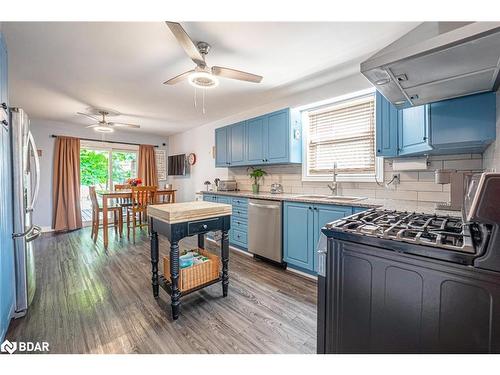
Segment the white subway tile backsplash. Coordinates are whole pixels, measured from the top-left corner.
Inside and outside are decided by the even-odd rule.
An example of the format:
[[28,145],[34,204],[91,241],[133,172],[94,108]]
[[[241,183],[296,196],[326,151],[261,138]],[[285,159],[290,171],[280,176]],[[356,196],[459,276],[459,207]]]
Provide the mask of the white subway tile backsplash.
[[468,160],[448,160],[444,161],[444,168],[447,169],[454,169],[462,171],[469,170],[481,170],[482,168],[482,159],[470,159]]
[[[430,165],[427,171],[399,171],[401,184],[397,185],[391,185],[388,189],[374,182],[339,182],[339,194],[344,195],[395,200],[400,201],[419,201],[419,205],[433,205],[437,202],[448,202],[450,198],[450,185],[437,185],[434,181],[434,170],[443,168],[464,171],[472,171],[483,170],[482,154],[465,154],[461,155],[455,155],[433,156],[429,157]],[[330,194],[330,191],[326,185],[332,181],[302,181],[302,169],[300,165],[292,165],[288,166],[265,166],[261,167],[269,174],[261,182],[261,191],[269,191],[272,183],[281,183],[285,193],[306,194]],[[239,190],[251,191],[252,180],[248,177],[247,167],[229,169],[229,177],[237,181]],[[385,158],[384,163],[384,183],[390,181],[392,177],[392,159]]]

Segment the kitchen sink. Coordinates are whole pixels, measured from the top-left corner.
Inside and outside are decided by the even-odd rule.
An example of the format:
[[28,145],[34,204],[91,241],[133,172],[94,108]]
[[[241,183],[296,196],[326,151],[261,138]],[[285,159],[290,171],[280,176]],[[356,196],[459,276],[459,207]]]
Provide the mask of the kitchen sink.
[[301,195],[297,196],[297,198],[310,199],[322,199],[336,201],[356,201],[366,199],[365,197],[342,196],[324,195],[314,194],[310,194],[312,195]]

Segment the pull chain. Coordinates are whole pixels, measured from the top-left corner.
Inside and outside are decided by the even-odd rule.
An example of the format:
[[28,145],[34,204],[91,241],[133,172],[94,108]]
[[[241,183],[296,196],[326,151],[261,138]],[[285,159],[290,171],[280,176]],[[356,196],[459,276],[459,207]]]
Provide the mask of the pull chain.
[[207,90],[203,89],[202,92],[202,101],[203,103],[202,108],[203,106],[202,111],[204,115],[206,113],[205,106],[205,91]]

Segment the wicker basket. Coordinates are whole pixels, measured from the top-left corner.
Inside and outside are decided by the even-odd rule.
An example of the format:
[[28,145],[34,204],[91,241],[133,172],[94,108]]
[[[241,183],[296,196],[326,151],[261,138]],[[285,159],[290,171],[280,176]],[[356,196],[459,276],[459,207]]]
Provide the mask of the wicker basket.
[[[209,258],[209,260],[205,262],[185,268],[179,270],[178,286],[181,292],[184,292],[190,290],[219,278],[220,268],[220,257],[203,249],[198,249],[199,254]],[[169,257],[163,257],[164,271],[164,276],[169,282],[171,277],[170,270],[170,261]]]

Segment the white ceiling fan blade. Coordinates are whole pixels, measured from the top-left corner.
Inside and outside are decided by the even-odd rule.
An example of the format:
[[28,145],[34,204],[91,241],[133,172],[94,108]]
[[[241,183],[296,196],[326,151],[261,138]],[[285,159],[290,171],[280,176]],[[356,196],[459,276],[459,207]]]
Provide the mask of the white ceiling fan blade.
[[100,124],[94,124],[92,125],[86,126],[86,128],[94,128],[99,126],[103,126]]
[[136,128],[140,128],[140,125],[134,124],[125,123],[115,122],[108,122],[109,127],[110,126],[117,127],[123,127]]
[[98,118],[91,115],[85,113],[77,112],[78,116],[79,115],[85,116],[95,121],[99,121],[99,119]]
[[166,21],[167,25],[176,38],[178,42],[185,51],[190,58],[198,65],[204,65],[205,63],[203,57],[199,51],[197,47],[181,25],[179,23]]
[[233,79],[251,82],[256,83],[260,83],[264,77],[261,76],[245,72],[234,69],[216,66],[212,66],[211,70],[214,75],[223,77]]
[[173,85],[187,78],[190,74],[194,72],[194,70],[190,70],[188,71],[183,73],[168,80],[164,82],[164,84]]

